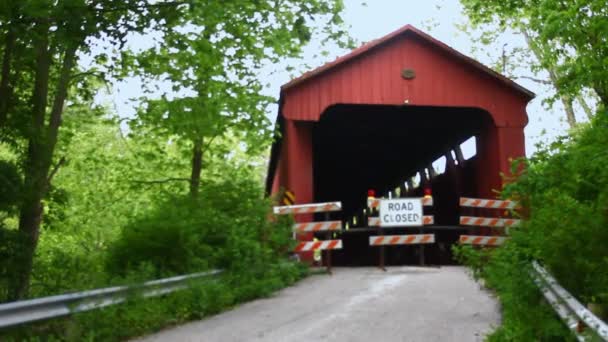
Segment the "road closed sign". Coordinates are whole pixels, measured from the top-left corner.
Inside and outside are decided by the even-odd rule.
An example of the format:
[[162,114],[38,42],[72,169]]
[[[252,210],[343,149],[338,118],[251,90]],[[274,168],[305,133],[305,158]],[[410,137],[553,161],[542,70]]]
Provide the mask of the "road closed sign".
[[423,219],[422,200],[419,198],[401,198],[399,199],[392,199],[380,200],[379,216],[380,220],[380,226],[383,227],[423,226]]

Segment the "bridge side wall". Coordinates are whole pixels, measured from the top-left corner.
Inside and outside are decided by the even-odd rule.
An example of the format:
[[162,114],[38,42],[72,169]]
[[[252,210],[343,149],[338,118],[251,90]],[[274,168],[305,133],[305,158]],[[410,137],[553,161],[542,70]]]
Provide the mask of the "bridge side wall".
[[[276,193],[282,188],[290,190],[295,194],[296,199],[295,204],[314,203],[313,164],[312,123],[310,122],[297,121],[286,119],[282,147],[278,167],[276,168],[273,182],[272,193]],[[297,222],[309,222],[313,220],[313,215],[297,215],[295,218]],[[313,233],[298,235],[298,239],[302,241],[309,241],[313,239]],[[299,255],[305,260],[312,260],[312,252],[304,252]]]
[[502,175],[509,177],[511,160],[516,158],[525,156],[525,141],[523,127],[502,127],[488,126],[480,135],[477,140],[477,146],[478,162],[476,174],[477,184],[477,192],[476,196],[484,198],[495,198],[497,194],[496,191],[500,191],[503,186],[503,179]]

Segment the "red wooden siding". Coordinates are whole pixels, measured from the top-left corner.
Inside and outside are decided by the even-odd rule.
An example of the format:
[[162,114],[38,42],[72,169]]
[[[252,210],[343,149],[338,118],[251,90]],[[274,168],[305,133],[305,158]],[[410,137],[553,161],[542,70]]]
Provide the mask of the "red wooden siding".
[[[318,121],[322,113],[328,106],[339,103],[360,104],[377,104],[402,105],[407,99],[411,105],[477,107],[490,112],[497,127],[524,127],[527,123],[525,108],[530,97],[522,92],[515,91],[507,85],[497,81],[494,77],[459,59],[452,58],[449,54],[426,40],[414,34],[405,34],[392,41],[342,63],[326,71],[287,88],[283,92],[285,102],[282,110],[285,118],[293,120]],[[414,80],[406,80],[401,77],[401,72],[405,67],[415,70],[416,76]]]

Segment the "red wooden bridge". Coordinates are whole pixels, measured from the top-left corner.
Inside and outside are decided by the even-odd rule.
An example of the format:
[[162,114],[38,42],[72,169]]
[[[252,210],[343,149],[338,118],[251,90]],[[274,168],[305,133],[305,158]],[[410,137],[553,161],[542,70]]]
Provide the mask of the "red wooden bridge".
[[[345,236],[345,247],[336,259],[338,263],[364,263],[367,244],[363,211],[366,207],[367,189],[375,189],[379,195],[400,187],[400,196],[421,196],[425,188],[432,189],[434,224],[431,228],[451,227],[459,225],[459,197],[495,198],[504,181],[501,174],[508,177],[510,170],[510,160],[524,155],[524,128],[527,123],[526,105],[535,95],[530,91],[417,29],[408,25],[384,37],[368,43],[340,58],[305,74],[282,86],[277,124],[281,134],[272,147],[266,185],[269,195],[286,189],[295,194],[296,203],[341,201],[343,211],[333,214],[332,218],[351,222],[351,217],[359,217],[357,228],[350,229],[351,240]],[[466,161],[459,146],[473,136],[476,144],[476,154]],[[445,158],[446,171],[438,175],[431,165],[440,158]],[[458,234],[445,232],[442,239],[448,243],[456,239]],[[314,221],[314,214],[297,216],[300,222]],[[313,233],[299,235],[304,240],[312,239]],[[419,181],[415,183],[410,180],[417,174]]]

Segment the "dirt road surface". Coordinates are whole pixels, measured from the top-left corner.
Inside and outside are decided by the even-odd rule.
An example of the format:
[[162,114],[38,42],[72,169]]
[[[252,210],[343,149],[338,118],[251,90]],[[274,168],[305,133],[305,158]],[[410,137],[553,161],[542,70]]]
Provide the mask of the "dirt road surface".
[[385,272],[375,268],[334,268],[334,275],[314,275],[268,298],[247,303],[227,312],[200,321],[169,329],[145,338],[139,341],[216,341],[220,342],[237,341],[375,341],[482,341],[484,336],[500,323],[498,303],[470,277],[464,268],[455,266],[438,268],[392,267]]

